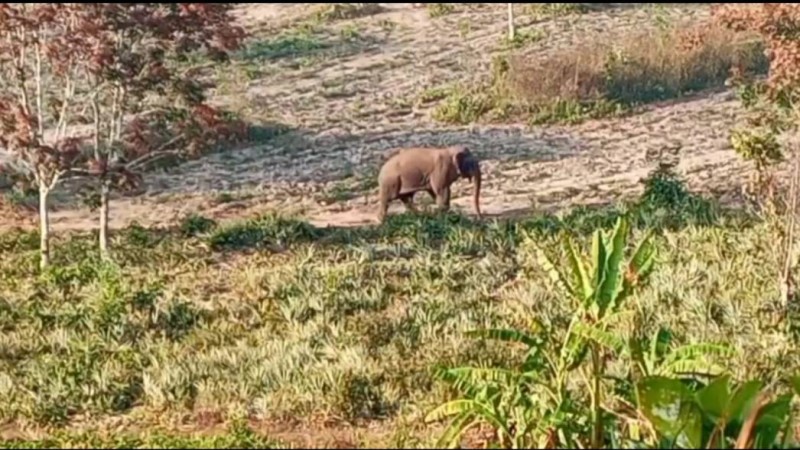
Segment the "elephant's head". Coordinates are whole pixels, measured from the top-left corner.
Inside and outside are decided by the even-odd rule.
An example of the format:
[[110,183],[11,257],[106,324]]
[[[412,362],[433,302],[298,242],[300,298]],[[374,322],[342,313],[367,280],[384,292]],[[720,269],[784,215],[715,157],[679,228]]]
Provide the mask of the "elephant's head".
[[476,214],[480,219],[481,213],[479,203],[481,184],[481,173],[479,161],[473,153],[467,148],[463,146],[453,147],[453,162],[459,175],[473,181],[474,185],[474,206]]

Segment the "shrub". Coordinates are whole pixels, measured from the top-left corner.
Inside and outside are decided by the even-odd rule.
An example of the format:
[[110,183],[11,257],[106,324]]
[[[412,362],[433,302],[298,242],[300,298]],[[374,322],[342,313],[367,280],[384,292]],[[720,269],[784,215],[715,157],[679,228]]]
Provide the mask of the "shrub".
[[466,123],[476,121],[492,110],[499,112],[495,117],[526,117],[531,124],[559,122],[575,123],[588,119],[615,116],[643,104],[674,98],[704,89],[724,86],[733,67],[752,73],[765,73],[768,65],[761,42],[751,39],[751,34],[731,30],[717,26],[704,25],[665,32],[629,35],[617,42],[608,41],[583,45],[543,58],[517,53],[493,64],[491,82],[479,88],[455,90],[434,113],[434,118],[444,122]]
[[669,35],[654,34],[629,36],[618,45],[605,43],[582,46],[544,60],[533,60],[520,54],[510,58],[507,85],[510,92],[528,104],[537,105],[558,99],[579,102],[594,102],[602,100],[628,105],[634,105],[676,97],[686,93],[724,84],[732,67],[737,64],[762,73],[767,69],[761,46],[742,42],[742,35],[720,28],[713,28],[701,34],[695,29],[678,30]]
[[378,14],[386,9],[377,3],[333,3],[324,5],[314,13],[314,17],[320,21],[335,21],[353,19]]

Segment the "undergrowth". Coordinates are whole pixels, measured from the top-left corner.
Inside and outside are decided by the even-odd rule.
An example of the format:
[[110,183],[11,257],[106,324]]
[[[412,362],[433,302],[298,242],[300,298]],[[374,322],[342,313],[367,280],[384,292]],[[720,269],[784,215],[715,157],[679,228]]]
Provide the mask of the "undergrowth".
[[[660,326],[670,330],[676,344],[726,340],[737,350],[727,362],[737,379],[755,376],[777,381],[800,365],[794,354],[794,338],[774,327],[772,316],[761,313],[777,294],[771,283],[775,252],[768,226],[755,219],[725,209],[686,190],[673,173],[662,169],[647,180],[642,198],[629,203],[597,209],[581,208],[559,215],[540,215],[521,221],[475,221],[454,213],[439,215],[392,215],[384,226],[344,229],[316,228],[304,222],[274,214],[226,225],[194,215],[174,229],[147,229],[135,226],[114,234],[115,262],[106,264],[95,255],[92,233],[57,236],[51,269],[38,275],[36,232],[0,235],[0,389],[0,420],[68,428],[75,415],[107,416],[128,414],[135,406],[157,416],[242,408],[259,418],[309,417],[327,413],[351,422],[408,417],[410,410],[430,408],[450,398],[449,389],[435,381],[435,367],[469,365],[511,366],[521,358],[503,349],[505,344],[467,338],[466,330],[497,326],[526,327],[530,316],[558,325],[573,313],[548,286],[530,244],[557,256],[564,231],[582,237],[627,218],[635,236],[656,229],[653,244],[659,251],[659,269],[637,298],[645,334]],[[421,442],[433,437],[422,430]]]
[[[491,70],[480,83],[451,89],[432,114],[435,120],[448,123],[466,124],[482,120],[497,121],[522,119],[533,125],[549,123],[577,123],[585,120],[624,115],[645,104],[676,98],[707,89],[724,86],[733,68],[746,73],[765,74],[768,66],[762,44],[750,34],[736,32],[708,24],[691,27],[675,27],[643,33],[630,34],[616,41],[600,40],[545,57],[524,52],[511,52],[494,58]],[[513,43],[504,38],[504,46],[512,50],[543,39],[543,35],[535,29],[519,31]]]

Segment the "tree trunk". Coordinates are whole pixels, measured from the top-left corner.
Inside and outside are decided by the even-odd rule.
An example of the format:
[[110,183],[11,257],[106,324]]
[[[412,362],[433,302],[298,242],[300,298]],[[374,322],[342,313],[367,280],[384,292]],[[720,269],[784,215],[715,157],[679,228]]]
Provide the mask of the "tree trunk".
[[48,203],[49,190],[47,186],[42,183],[39,183],[39,213],[40,235],[40,268],[44,269],[49,265],[50,261],[49,234],[49,215],[47,201]]
[[107,180],[102,180],[100,190],[100,220],[99,241],[101,256],[104,260],[109,258],[108,241],[108,228],[109,206],[109,188]]
[[514,15],[513,14],[513,3],[508,3],[508,39],[512,41],[515,37]]

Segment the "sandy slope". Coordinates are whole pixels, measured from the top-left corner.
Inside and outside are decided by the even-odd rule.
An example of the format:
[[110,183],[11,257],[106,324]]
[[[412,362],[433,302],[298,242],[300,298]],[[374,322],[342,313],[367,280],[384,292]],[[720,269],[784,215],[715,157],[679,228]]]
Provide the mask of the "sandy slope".
[[[736,188],[734,175],[743,169],[727,143],[727,135],[740,109],[729,93],[719,92],[655,106],[630,118],[591,122],[575,126],[526,127],[445,127],[429,118],[430,105],[417,104],[416,98],[424,89],[474,77],[489,64],[505,28],[505,7],[484,5],[432,20],[425,9],[412,9],[409,4],[394,4],[378,15],[331,25],[340,34],[357,32],[359,45],[343,44],[335,49],[337,56],[285,59],[257,67],[260,75],[231,83],[218,93],[218,102],[243,105],[250,111],[282,121],[302,130],[264,145],[211,156],[182,165],[168,173],[149,174],[143,195],[114,200],[111,226],[120,227],[135,221],[144,225],[170,223],[193,211],[216,218],[233,218],[272,209],[297,209],[314,224],[346,225],[367,223],[374,219],[375,199],[373,191],[347,200],[332,194],[343,175],[350,173],[357,179],[374,177],[380,154],[393,147],[421,144],[467,144],[485,160],[484,213],[503,216],[529,213],[532,209],[612,202],[639,191],[638,181],[655,165],[648,155],[680,145],[681,168],[692,188],[728,192]],[[533,55],[543,55],[589,39],[606,38],[656,25],[656,16],[688,22],[708,16],[705,5],[673,5],[663,9],[622,7],[532,24],[530,19],[521,18],[522,29],[529,25],[544,31],[546,37],[525,50]],[[274,27],[309,9],[307,5],[241,4],[237,13],[241,21],[251,29]],[[96,227],[96,216],[86,209],[61,207],[52,213],[54,229],[90,229]],[[471,214],[469,183],[456,184],[453,200],[454,206]],[[390,211],[402,211],[398,203]],[[224,201],[219,193],[229,193]]]

